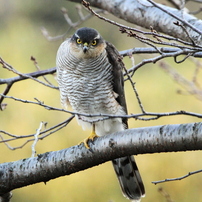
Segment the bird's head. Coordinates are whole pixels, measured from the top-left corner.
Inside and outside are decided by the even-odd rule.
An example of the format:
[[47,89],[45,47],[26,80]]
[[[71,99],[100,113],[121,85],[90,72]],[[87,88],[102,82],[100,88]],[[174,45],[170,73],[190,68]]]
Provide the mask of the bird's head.
[[79,29],[78,29],[75,34],[71,37],[72,51],[76,52],[77,56],[84,58],[91,58],[99,56],[102,53],[106,46],[106,44],[102,37],[101,36],[96,30],[91,28],[84,27]]

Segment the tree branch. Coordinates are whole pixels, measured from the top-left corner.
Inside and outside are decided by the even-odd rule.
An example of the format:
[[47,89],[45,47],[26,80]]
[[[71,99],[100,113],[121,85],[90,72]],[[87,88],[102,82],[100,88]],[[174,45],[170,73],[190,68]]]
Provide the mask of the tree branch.
[[36,78],[42,76],[50,74],[54,74],[56,72],[56,68],[54,67],[49,69],[33,72],[29,73],[21,75],[22,76],[17,76],[12,78],[4,79],[0,79],[0,85],[5,84],[12,83],[12,84],[16,82],[28,79],[30,79],[30,77]]
[[45,182],[58,177],[71,174],[100,164],[113,159],[129,155],[138,154],[166,152],[196,150],[202,150],[202,123],[191,123],[189,124],[169,125],[144,128],[131,129],[94,139],[94,142],[89,142],[90,149],[86,149],[84,145],[79,145],[63,150],[41,154],[37,157],[24,159],[18,161],[0,164],[0,195],[7,193],[14,189],[40,182]]
[[201,38],[200,35],[202,35],[202,31],[200,30],[196,27],[191,24],[187,21],[185,20],[188,20],[192,16],[190,15],[184,16],[185,15],[187,14],[185,13],[183,13],[183,19],[182,16],[182,14],[177,13],[173,12],[176,10],[170,10],[166,9],[169,7],[161,5],[156,3],[151,0],[146,0],[149,2],[157,8],[164,12],[165,13],[171,16],[175,19],[176,19],[185,25],[193,30],[198,33],[200,38]]
[[163,180],[155,181],[152,182],[153,184],[157,184],[165,182],[175,181],[184,179],[190,176],[195,174],[200,173],[202,172],[202,170],[196,170],[198,171],[189,172],[189,173],[185,175],[180,177],[167,179]]
[[[63,7],[62,9],[61,7],[61,10],[66,21],[69,26],[68,30],[63,34],[62,35],[54,36],[55,37],[50,36],[48,31],[47,31],[45,27],[42,27],[41,30],[42,34],[46,37],[47,40],[51,41],[55,41],[61,39],[65,40],[64,39],[67,34],[71,29],[74,29],[78,27],[84,22],[93,17],[93,15],[92,14],[84,15],[82,11],[83,7],[80,5],[78,5],[75,7],[79,17],[79,20],[75,22],[72,21],[68,14],[68,10],[67,9]],[[102,10],[98,10],[95,12],[100,13],[104,13],[104,11]]]
[[[88,0],[90,5],[98,8],[103,9],[116,16],[127,21],[137,25],[148,29],[152,26],[156,31],[161,32],[174,37],[190,42],[190,36],[197,44],[201,44],[202,22],[193,16],[186,13],[180,10],[175,9],[170,7],[159,4],[152,4],[145,0],[140,1],[136,0],[129,0],[121,1],[117,0],[111,1],[99,0],[101,1]],[[180,20],[187,29],[189,36],[183,30],[180,26],[176,25],[173,23]],[[75,2],[80,3],[80,0],[68,0]],[[164,12],[166,9],[167,13]],[[163,10],[159,9],[162,8]],[[172,14],[172,16],[169,15]],[[183,20],[182,18],[183,15]]]
[[[160,52],[163,53],[172,53],[174,54],[180,51],[181,50],[180,48],[166,47],[155,47],[157,48],[149,47],[137,47],[130,49],[121,51],[119,52],[123,57],[128,56],[128,53],[133,54],[155,54]],[[182,55],[186,55],[190,53],[192,53],[194,54],[192,56],[198,58],[196,57],[201,58],[202,56],[202,51],[197,52],[195,53],[191,50],[187,48],[188,49],[183,49],[183,51]]]

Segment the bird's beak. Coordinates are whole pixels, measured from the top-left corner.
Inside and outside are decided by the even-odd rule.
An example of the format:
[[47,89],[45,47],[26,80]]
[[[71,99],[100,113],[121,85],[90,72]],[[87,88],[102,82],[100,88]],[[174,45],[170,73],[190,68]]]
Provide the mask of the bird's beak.
[[89,47],[88,43],[86,41],[83,45],[83,52],[86,53],[88,51]]

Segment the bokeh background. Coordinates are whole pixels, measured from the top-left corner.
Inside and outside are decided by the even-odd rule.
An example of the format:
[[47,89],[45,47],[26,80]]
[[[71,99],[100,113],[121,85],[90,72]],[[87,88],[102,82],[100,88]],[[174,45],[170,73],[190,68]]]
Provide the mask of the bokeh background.
[[[33,1],[15,0],[1,0],[0,7],[0,56],[8,63],[20,72],[25,73],[36,71],[33,61],[30,60],[31,56],[35,57],[41,69],[47,69],[55,66],[55,56],[58,48],[63,39],[52,42],[48,41],[41,33],[41,27],[45,27],[49,32],[51,36],[56,36],[62,34],[68,30],[68,26],[60,10],[61,7],[65,7],[68,11],[69,15],[73,21],[78,21],[78,15],[75,8],[76,4],[65,1],[48,0],[42,1],[37,0]],[[102,202],[122,202],[127,201],[122,195],[110,161],[106,163],[84,171],[50,181],[45,184],[41,183],[18,189],[13,191],[12,202],[34,202],[39,201],[56,202],[87,202],[91,201]],[[153,181],[177,177],[184,175],[191,171],[197,170],[202,168],[201,151],[194,151],[192,152],[186,152],[139,155],[136,158],[146,189],[146,197],[141,201],[146,202],[162,202],[166,201],[165,197],[157,190],[161,188],[170,195],[173,200],[179,202],[202,201],[202,174],[198,174],[185,179],[184,180],[155,185],[151,183]],[[153,65],[151,64],[146,65],[136,72],[134,78],[139,95],[146,111],[151,112],[167,112],[179,110],[184,110],[198,113],[202,113],[202,101],[198,100],[193,96],[188,94],[174,81],[164,72],[160,69],[158,63]],[[21,135],[34,134],[39,126],[41,121],[48,123],[47,128],[63,121],[69,117],[68,114],[50,111],[38,106],[30,104],[25,104],[8,99],[3,102],[8,104],[6,110],[0,112],[0,129],[16,135]],[[79,127],[74,119],[69,125],[62,130],[38,142],[36,148],[37,154],[59,150],[75,145],[89,135],[89,131],[84,131]],[[59,91],[45,87],[40,84],[30,80],[26,80],[15,84],[8,95],[23,99],[34,101],[34,97],[47,104],[56,107],[60,107]],[[143,47],[145,45],[120,33],[117,27],[115,27],[94,17],[80,25],[96,28],[105,39],[113,43],[119,51],[135,47]],[[167,124],[175,124],[197,122],[202,120],[193,117],[185,116],[165,117],[155,121],[139,121],[132,119],[128,120],[131,128],[153,126]],[[5,144],[0,144],[0,163],[8,162],[30,157],[31,155],[31,143],[29,143],[21,149],[13,150],[9,150]],[[194,63],[190,59],[181,64],[175,64],[172,58],[165,61],[171,65],[186,78],[191,79],[194,73],[195,67]],[[140,111],[137,101],[129,82],[126,82],[125,87],[129,113],[139,113]],[[8,78],[16,76],[13,73],[0,67],[0,78]],[[137,63],[144,59],[152,56],[146,55],[134,55],[135,62]],[[130,26],[134,26],[107,13],[108,18]],[[17,140],[9,143],[13,148],[22,144],[25,140]],[[127,68],[131,68],[132,62],[128,57],[124,59]],[[46,76],[53,84],[57,85],[53,75]],[[194,10],[198,8],[198,5],[192,3],[188,5]],[[75,31],[73,30],[67,33],[66,37],[69,37]],[[0,86],[0,92],[3,92],[5,86]],[[177,90],[182,90],[184,94],[179,94]],[[202,75],[198,75],[199,83]],[[198,18],[202,17],[199,13]],[[9,137],[4,136],[5,139]]]

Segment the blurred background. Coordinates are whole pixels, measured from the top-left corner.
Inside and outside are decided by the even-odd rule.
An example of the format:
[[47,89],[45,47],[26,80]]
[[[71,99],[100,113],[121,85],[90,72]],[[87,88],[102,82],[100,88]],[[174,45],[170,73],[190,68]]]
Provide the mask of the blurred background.
[[[64,38],[53,42],[48,41],[43,35],[41,31],[42,26],[46,28],[51,36],[61,35],[67,31],[69,26],[66,22],[61,11],[61,7],[65,7],[73,22],[79,21],[78,15],[75,8],[76,4],[67,1],[45,0],[46,1],[1,0],[0,7],[0,56],[8,63],[20,72],[27,73],[36,71],[34,63],[30,60],[31,56],[35,57],[38,64],[42,70],[55,67],[55,58],[57,49],[63,40],[73,34],[74,30],[69,31]],[[45,184],[41,183],[14,190],[13,195],[12,202],[34,202],[39,201],[56,202],[61,202],[65,201],[72,202],[87,202],[91,201],[102,202],[128,202],[123,197],[117,180],[110,161],[106,163],[84,171],[50,181]],[[188,173],[202,168],[201,156],[201,152],[197,151],[192,152],[185,152],[139,155],[136,157],[140,172],[144,181],[146,190],[146,197],[141,201],[146,202],[163,202],[167,200],[157,189],[162,188],[171,197],[173,201],[188,202],[193,201],[202,201],[202,194],[201,190],[202,178],[202,174],[197,174],[183,180],[155,185],[150,182],[170,178],[179,177]],[[160,69],[158,64],[148,64],[138,70],[133,77],[141,100],[146,111],[151,112],[168,112],[180,110],[184,110],[197,113],[202,113],[202,102],[189,94],[166,74],[163,70]],[[23,135],[34,134],[38,128],[41,121],[47,122],[47,127],[53,126],[69,118],[68,114],[50,111],[38,106],[30,104],[25,104],[6,98],[3,102],[9,104],[4,111],[0,111],[0,129],[16,135]],[[75,145],[89,135],[89,131],[83,131],[77,124],[75,118],[68,126],[37,143],[36,148],[37,154],[59,150]],[[30,80],[26,80],[14,84],[8,95],[27,100],[33,100],[36,98],[48,105],[60,108],[59,91],[49,88]],[[94,17],[80,25],[85,26],[92,27],[98,30],[104,38],[114,44],[119,51],[129,49],[135,47],[142,47],[146,46],[135,39],[129,38],[118,31],[118,28],[98,19]],[[132,119],[128,120],[130,128],[143,127],[168,124],[175,124],[197,122],[202,120],[188,116],[172,116],[153,121],[139,121]],[[9,150],[5,144],[0,144],[0,163],[8,162],[31,157],[31,149],[32,141],[21,149],[13,150]],[[165,61],[186,78],[191,80],[193,76],[195,68],[195,64],[190,60],[180,64],[176,64],[171,57]],[[129,113],[139,113],[141,112],[129,81],[125,83],[125,89]],[[16,75],[9,71],[0,67],[0,78],[10,78]],[[106,17],[129,26],[134,26],[107,13]],[[139,62],[145,58],[151,57],[151,55],[134,55],[135,63]],[[13,147],[21,145],[25,140],[18,140],[8,143]],[[123,58],[127,68],[131,67],[133,62],[128,58]],[[53,84],[57,85],[53,75],[46,76]],[[191,3],[188,7],[193,10],[198,8],[198,4]],[[0,92],[2,93],[6,86],[1,85]],[[179,94],[179,90],[184,93]],[[8,135],[3,137],[7,139]],[[197,17],[201,17],[200,13]]]

